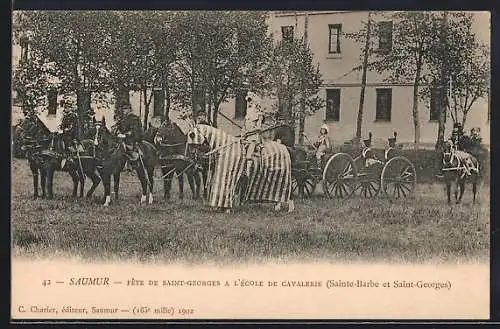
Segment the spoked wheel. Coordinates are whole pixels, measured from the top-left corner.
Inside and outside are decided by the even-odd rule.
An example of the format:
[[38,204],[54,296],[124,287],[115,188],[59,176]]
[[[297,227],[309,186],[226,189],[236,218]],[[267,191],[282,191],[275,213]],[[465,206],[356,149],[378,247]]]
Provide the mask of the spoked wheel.
[[417,179],[416,172],[414,165],[405,157],[398,156],[389,160],[385,165],[382,171],[381,178],[381,184],[383,192],[390,198],[395,199],[412,197],[414,194]]
[[301,174],[297,171],[299,170],[292,170],[291,183],[291,193],[293,194],[297,193],[298,189],[298,176]]
[[358,170],[357,175],[357,182],[355,190],[355,195],[363,197],[375,197],[379,194],[381,187],[381,182],[380,178],[383,165],[378,163],[366,167],[364,157],[359,156],[354,159],[355,166]]
[[305,197],[309,198],[314,192],[316,188],[317,182],[316,178],[310,173],[304,170],[298,170],[293,173],[291,186],[292,188],[292,192],[300,197]]
[[354,192],[356,187],[357,173],[357,168],[351,156],[346,153],[337,153],[328,160],[323,171],[323,192],[330,198],[336,198],[345,199],[350,197]]

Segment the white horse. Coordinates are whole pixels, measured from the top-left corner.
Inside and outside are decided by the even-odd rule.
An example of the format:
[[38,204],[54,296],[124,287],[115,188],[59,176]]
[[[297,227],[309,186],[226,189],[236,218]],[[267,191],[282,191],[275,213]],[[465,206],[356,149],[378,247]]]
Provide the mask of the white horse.
[[[260,157],[255,157],[253,169],[249,177],[245,180],[244,175],[245,162],[244,151],[239,138],[228,134],[221,130],[208,125],[198,124],[193,126],[188,133],[188,142],[189,146],[206,145],[210,148],[209,154],[215,155],[215,164],[210,175],[211,185],[209,200],[210,206],[225,210],[229,213],[237,201],[235,197],[245,193],[243,199],[247,201],[276,203],[275,210],[279,211],[284,203],[288,204],[288,212],[292,212],[295,207],[291,195],[291,160],[290,155],[285,145],[272,141],[265,142],[260,151]],[[242,181],[246,181],[244,190],[240,189]]]

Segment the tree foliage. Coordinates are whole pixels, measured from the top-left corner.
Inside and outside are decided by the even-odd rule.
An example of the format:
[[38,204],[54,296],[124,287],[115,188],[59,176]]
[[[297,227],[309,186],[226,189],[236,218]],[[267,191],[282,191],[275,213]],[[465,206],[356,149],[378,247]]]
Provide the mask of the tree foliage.
[[[314,65],[313,54],[309,46],[305,43],[303,39],[294,39],[290,40],[283,40],[277,43],[270,58],[267,68],[267,74],[268,80],[266,85],[269,95],[277,99],[276,108],[281,117],[288,122],[294,123],[300,116],[301,111],[304,110],[304,115],[311,115],[321,108],[325,106],[324,99],[318,96],[319,89],[322,83],[322,76],[318,65]],[[302,110],[301,103],[306,106]]]
[[[455,123],[459,122],[464,126],[469,112],[475,102],[489,93],[490,69],[490,48],[480,41],[472,29],[473,15],[469,13],[450,13],[451,17],[446,21],[445,42],[433,41],[427,54],[428,70],[425,76],[426,85],[430,87],[440,86],[448,89],[449,99],[445,104],[449,115]],[[422,88],[422,97],[430,97],[430,88]],[[435,19],[433,24],[435,30],[443,23],[441,19]],[[440,79],[444,69],[446,76],[446,85],[442,86]]]
[[[369,47],[370,59],[367,67],[373,71],[386,75],[385,80],[394,83],[412,83],[414,88],[412,110],[415,129],[415,142],[418,143],[420,137],[418,100],[429,100],[432,88],[441,88],[444,95],[449,87],[449,80],[453,81],[452,102],[448,103],[446,99],[442,102],[444,107],[454,106],[449,113],[454,122],[459,122],[459,116],[464,124],[473,103],[487,94],[489,86],[489,57],[487,47],[479,42],[476,35],[472,30],[473,15],[465,12],[448,12],[446,22],[442,12],[431,12],[412,11],[387,14],[378,14],[379,21],[384,20],[393,21],[392,47],[388,52],[380,48],[379,37],[381,25],[376,22],[373,25],[371,42]],[[348,33],[347,37],[354,39],[362,45],[365,40],[367,22],[363,22],[362,28],[354,33]],[[444,130],[444,119],[440,124],[440,130]],[[353,70],[359,70],[363,67],[359,65]]]
[[216,125],[219,106],[229,98],[234,95],[246,80],[258,89],[265,77],[259,68],[263,66],[270,46],[270,41],[266,34],[265,15],[261,12],[225,12],[203,11],[179,12],[174,19],[175,33],[177,40],[177,59],[173,65],[173,70],[177,84],[173,91],[173,98],[176,107],[182,109],[191,108],[196,111],[196,104],[202,105],[198,110],[206,113],[208,121]]

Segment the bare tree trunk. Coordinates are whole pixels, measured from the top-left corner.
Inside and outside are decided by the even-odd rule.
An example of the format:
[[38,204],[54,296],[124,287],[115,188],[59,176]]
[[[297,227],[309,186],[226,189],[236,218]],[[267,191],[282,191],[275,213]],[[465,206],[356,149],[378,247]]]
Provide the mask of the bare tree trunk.
[[164,81],[163,85],[165,101],[164,117],[167,119],[169,119],[170,106],[171,106],[170,91],[169,81],[168,72],[166,72],[164,77]]
[[441,35],[442,43],[445,49],[442,60],[441,77],[442,94],[442,98],[438,120],[438,132],[437,139],[435,147],[437,150],[441,150],[444,144],[444,138],[446,115],[446,111],[448,104],[446,96],[447,84],[446,82],[447,78],[446,59],[448,50],[447,47],[447,36],[446,38],[447,30],[447,14],[446,10],[443,14],[443,21]]
[[357,142],[361,140],[362,123],[363,119],[364,103],[365,92],[368,61],[369,53],[370,42],[371,32],[371,13],[369,10],[368,14],[368,18],[366,38],[364,50],[363,64],[362,69],[362,78],[360,96],[359,106],[357,119],[356,138]]
[[153,93],[152,91],[148,100],[147,92],[147,88],[143,88],[142,93],[143,91],[144,110],[143,128],[145,131],[148,127],[148,123],[150,107],[151,100],[152,100]]
[[82,87],[77,92],[77,125],[78,127],[77,132],[79,140],[83,136],[82,125],[83,117],[85,112],[90,109],[91,96],[91,92],[86,90]]
[[119,111],[122,104],[126,103],[130,103],[130,94],[129,89],[123,86],[120,86],[120,87],[114,90],[115,98],[115,111]]
[[213,116],[212,125],[213,127],[217,128],[218,114],[218,106],[216,104],[212,104],[213,103],[211,100],[211,106],[213,105],[212,111],[212,118]]
[[[305,84],[303,81],[303,92],[300,109],[299,126],[299,144],[303,145],[304,141],[305,121]],[[304,18],[304,41],[307,47],[308,43],[308,15],[306,10]]]
[[419,83],[421,74],[422,60],[420,55],[419,57],[419,61],[417,62],[415,78],[413,88],[413,103],[412,110],[414,125],[414,140],[415,146],[417,149],[420,142],[420,125],[418,105],[418,93]]

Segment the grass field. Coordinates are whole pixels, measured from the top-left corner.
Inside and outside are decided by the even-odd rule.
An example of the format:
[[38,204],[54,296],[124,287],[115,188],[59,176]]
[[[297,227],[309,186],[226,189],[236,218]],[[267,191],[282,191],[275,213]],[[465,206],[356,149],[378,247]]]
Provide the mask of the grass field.
[[[125,172],[121,186],[121,200],[107,208],[102,206],[103,186],[99,185],[93,200],[75,200],[71,198],[72,183],[67,173],[57,172],[54,184],[55,200],[32,200],[32,179],[26,161],[15,159],[12,164],[12,232],[13,254],[31,257],[69,256],[89,260],[129,260],[163,262],[218,263],[317,260],[331,262],[393,262],[402,263],[470,262],[489,261],[489,184],[479,188],[479,203],[472,205],[471,188],[469,184],[462,205],[446,206],[444,186],[440,184],[419,185],[415,199],[392,202],[381,197],[370,199],[355,198],[345,201],[326,199],[321,193],[308,200],[297,200],[295,213],[274,212],[271,205],[242,206],[232,214],[215,213],[200,201],[191,200],[191,194],[187,186],[183,202],[177,198],[177,182],[173,183],[174,189],[171,201],[163,201],[163,184],[156,181],[154,205],[139,206],[140,184]],[[90,186],[90,180],[87,180],[86,191]]]

